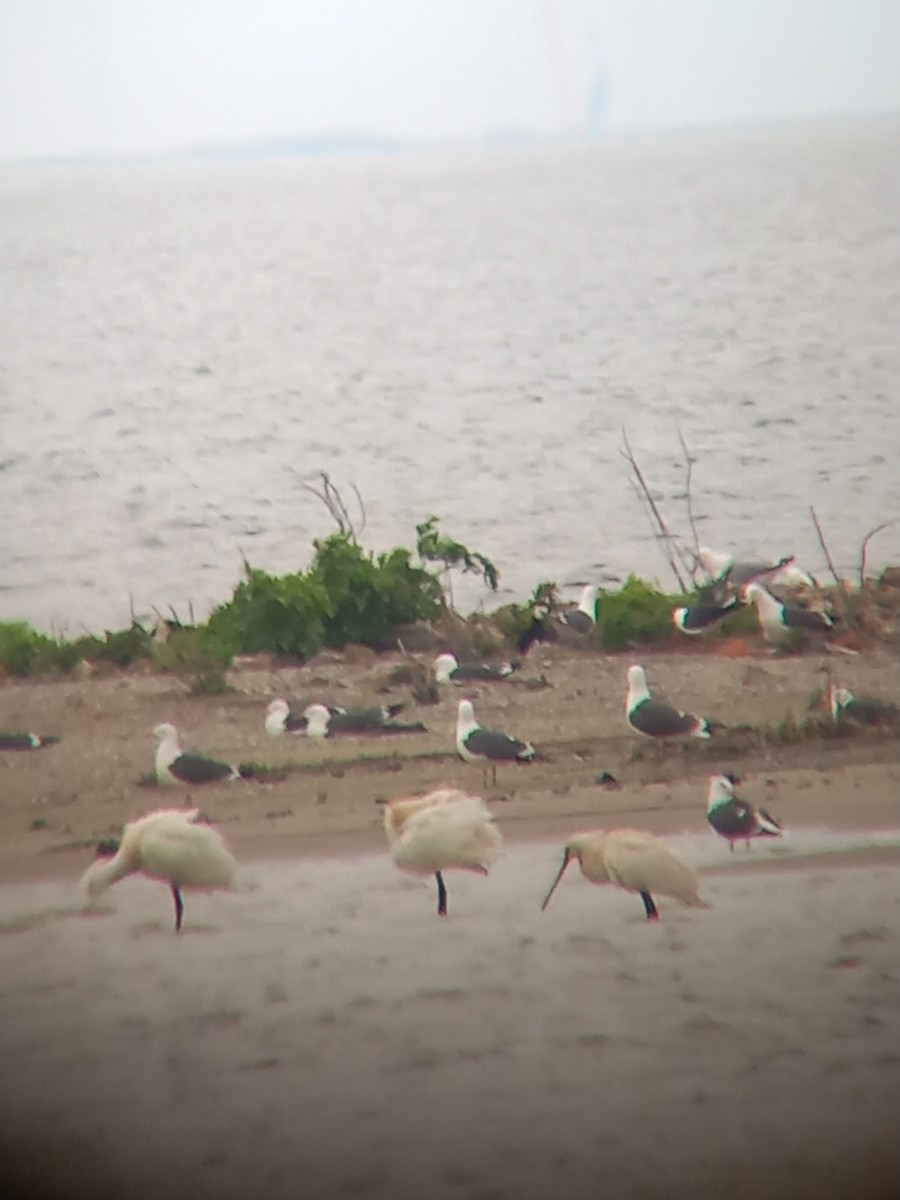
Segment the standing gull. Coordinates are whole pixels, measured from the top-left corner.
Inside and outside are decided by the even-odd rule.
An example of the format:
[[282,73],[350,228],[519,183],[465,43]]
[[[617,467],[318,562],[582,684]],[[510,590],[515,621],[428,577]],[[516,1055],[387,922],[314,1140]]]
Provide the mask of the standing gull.
[[598,588],[594,585],[585,585],[581,597],[577,606],[557,613],[557,619],[570,629],[579,634],[589,634],[596,624],[596,609]]
[[628,724],[637,732],[647,736],[659,739],[688,736],[707,738],[711,736],[711,723],[707,718],[697,717],[674,708],[651,697],[643,667],[634,664],[627,671],[628,688],[625,705]]
[[519,663],[503,662],[498,664],[474,663],[460,663],[452,653],[446,652],[436,657],[434,664],[436,682],[440,684],[455,683],[492,682],[506,679],[518,669]]
[[158,741],[155,757],[155,771],[158,782],[163,785],[201,785],[226,780],[234,780],[242,778],[239,769],[227,763],[212,759],[195,752],[184,752],[181,747],[177,729],[173,723],[165,722],[156,726],[153,731]]
[[570,861],[577,858],[584,878],[595,884],[611,883],[641,896],[648,921],[658,920],[659,914],[652,896],[653,892],[673,898],[690,907],[709,907],[698,895],[698,881],[695,872],[678,858],[660,839],[649,833],[635,829],[621,828],[606,832],[602,829],[574,834],[565,845],[562,864],[542,904],[542,912],[546,908]]
[[81,879],[92,900],[109,887],[130,874],[141,873],[152,879],[168,883],[175,903],[175,931],[181,930],[184,909],[181,889],[186,887],[204,890],[230,889],[235,883],[236,863],[220,834],[207,824],[201,822],[198,809],[185,810],[159,810],[125,825],[121,842],[109,838],[98,845],[96,859]]
[[826,614],[782,602],[765,589],[761,584],[754,582],[747,586],[744,593],[747,603],[755,603],[759,623],[765,640],[774,645],[784,644],[795,630],[801,630],[824,633],[833,626],[834,620]]
[[466,763],[481,763],[483,767],[490,766],[496,782],[496,766],[498,762],[528,763],[535,757],[535,748],[529,743],[502,732],[482,728],[475,718],[473,704],[469,699],[459,701],[456,731],[456,744],[459,755]]
[[709,782],[707,820],[716,833],[728,840],[730,849],[733,853],[735,840],[744,840],[749,850],[751,838],[769,836],[782,836],[781,825],[764,809],[756,806],[736,796],[734,792],[734,779],[727,775],[712,775]]
[[486,874],[499,853],[502,843],[500,834],[493,823],[493,817],[482,798],[454,788],[440,788],[423,795],[393,800],[385,806],[384,822],[393,861],[398,868],[419,875],[435,875],[438,889],[438,914],[442,916],[447,913],[447,893],[442,874],[446,869],[460,869]]

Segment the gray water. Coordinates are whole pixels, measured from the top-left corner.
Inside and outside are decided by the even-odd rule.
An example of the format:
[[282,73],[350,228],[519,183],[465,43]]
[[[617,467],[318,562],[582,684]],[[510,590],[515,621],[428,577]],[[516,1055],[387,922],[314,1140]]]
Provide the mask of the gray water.
[[[198,618],[228,596],[241,574],[240,552],[273,573],[302,567],[333,522],[302,480],[326,469],[350,501],[354,484],[366,502],[365,546],[414,545],[416,523],[437,513],[443,530],[494,560],[501,572],[501,599],[525,596],[537,582],[621,579],[631,570],[671,583],[620,454],[623,426],[672,526],[688,536],[679,424],[695,458],[692,495],[703,541],[743,553],[795,553],[816,572],[824,563],[807,510],[815,505],[840,568],[852,569],[865,531],[900,512],[900,120],[566,147],[422,153],[380,158],[10,169],[0,173],[0,502],[0,617],[71,631],[127,622],[130,593],[139,612],[191,603]],[[871,544],[871,564],[900,559],[900,525]],[[472,581],[455,592],[463,608],[481,604],[486,594]]]

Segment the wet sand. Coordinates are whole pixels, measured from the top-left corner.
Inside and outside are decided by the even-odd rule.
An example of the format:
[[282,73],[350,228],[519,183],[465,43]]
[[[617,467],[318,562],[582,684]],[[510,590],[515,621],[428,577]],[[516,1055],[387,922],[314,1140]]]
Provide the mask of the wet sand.
[[[266,694],[308,688],[322,665],[292,675],[247,671],[233,697],[198,702],[153,676],[0,687],[8,720],[64,734],[57,748],[5,758],[0,860],[0,1181],[9,1196],[191,1198],[374,1196],[395,1198],[666,1197],[894,1197],[900,1181],[900,916],[897,742],[855,739],[757,749],[728,763],[747,779],[742,790],[782,818],[787,836],[732,853],[705,825],[703,793],[713,751],[655,753],[621,732],[621,659],[547,656],[548,689],[481,690],[477,711],[548,746],[550,761],[502,775],[487,794],[505,839],[505,852],[489,878],[448,874],[450,915],[438,919],[434,883],[400,875],[386,854],[378,800],[446,779],[480,791],[481,771],[441,755],[458,692],[418,712],[433,732],[398,746],[273,741],[258,732]],[[135,786],[153,751],[146,727],[173,714],[209,752],[311,765],[281,783],[213,788],[198,798],[235,847],[242,866],[236,894],[186,896],[185,930],[176,937],[168,889],[139,877],[121,882],[89,913],[76,886],[97,836],[139,812],[187,798]],[[661,901],[661,922],[648,925],[637,897],[585,883],[573,865],[545,914],[539,911],[567,832],[603,824],[654,828],[700,869],[706,912]],[[759,720],[801,710],[817,672],[815,662],[681,660],[659,656],[651,668],[671,696],[706,699],[718,716]],[[381,662],[352,670],[336,663],[315,686],[377,697]],[[623,780],[621,791],[604,792],[593,781],[608,766]],[[856,662],[853,683],[882,678],[879,663]]]
[[437,918],[434,882],[403,877],[385,854],[250,862],[236,894],[187,896],[186,929],[175,937],[166,887],[139,878],[122,882],[89,914],[73,885],[51,882],[4,888],[1,946],[4,1159],[24,1172],[14,1194],[197,1197],[291,1196],[490,1197],[617,1194],[654,1197],[895,1195],[900,1163],[900,906],[897,867],[900,833],[866,837],[795,830],[791,847],[757,844],[748,855],[695,835],[672,839],[679,852],[700,866],[708,911],[685,910],[662,900],[659,924],[646,923],[638,897],[585,883],[573,867],[543,915],[539,903],[560,860],[557,841],[512,845],[488,878],[448,875],[450,914]]

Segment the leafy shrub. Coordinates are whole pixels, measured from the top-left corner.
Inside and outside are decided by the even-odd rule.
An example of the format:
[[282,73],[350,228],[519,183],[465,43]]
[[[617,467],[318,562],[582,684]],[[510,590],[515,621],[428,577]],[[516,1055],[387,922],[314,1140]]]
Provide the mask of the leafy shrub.
[[385,638],[391,627],[436,617],[440,611],[442,596],[439,584],[426,570],[411,563],[409,551],[401,547],[375,557],[343,534],[335,534],[315,544],[316,554],[308,576],[321,584],[328,598],[328,610],[323,621],[325,645],[336,647],[352,642],[377,645]]
[[597,607],[597,628],[593,636],[604,650],[621,650],[635,644],[653,644],[671,640],[673,633],[672,611],[685,599],[660,592],[632,574],[619,591],[601,593]]
[[26,622],[0,623],[0,661],[12,675],[26,677],[52,665],[53,654],[56,644],[54,640],[36,631]]
[[263,651],[306,657],[315,653],[322,645],[324,636],[323,619],[329,608],[329,597],[320,583],[301,574],[292,574],[276,577],[245,565],[246,577],[236,588],[230,601],[217,607],[212,614],[207,627],[213,638],[231,654],[238,652],[255,653]]
[[228,690],[226,671],[232,660],[232,655],[227,646],[206,626],[193,627],[183,627],[173,630],[166,641],[154,647],[154,662],[160,670],[188,677],[190,681],[190,692],[195,695],[219,694]]
[[499,573],[493,562],[481,554],[470,550],[464,545],[439,533],[437,526],[438,518],[432,515],[424,522],[416,526],[417,538],[417,553],[423,562],[440,563],[446,571],[456,568],[465,573],[479,574],[492,591],[497,591],[499,580]]
[[411,564],[409,551],[401,547],[375,557],[358,546],[347,534],[335,534],[315,544],[316,553],[308,572],[275,577],[246,565],[246,579],[237,587],[231,600],[214,611],[208,625],[212,634],[230,653],[267,651],[307,658],[324,646],[339,647],[351,642],[379,645],[392,626],[435,617],[440,612],[442,595],[439,584],[425,569]]

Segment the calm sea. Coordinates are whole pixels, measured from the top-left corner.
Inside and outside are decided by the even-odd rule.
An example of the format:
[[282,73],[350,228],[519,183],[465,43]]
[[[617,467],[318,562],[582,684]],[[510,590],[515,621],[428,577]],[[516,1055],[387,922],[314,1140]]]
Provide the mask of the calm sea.
[[[814,504],[840,567],[853,567],[865,531],[900,509],[900,120],[885,120],[555,148],[438,152],[367,158],[4,170],[0,175],[0,562],[0,615],[71,632],[127,623],[130,593],[139,614],[168,606],[203,617],[241,578],[241,554],[274,573],[307,565],[313,540],[334,528],[322,504],[302,486],[313,473],[327,470],[355,513],[354,484],[366,504],[364,544],[375,549],[414,544],[416,523],[436,513],[443,530],[496,562],[504,598],[523,597],[540,581],[612,580],[633,570],[671,583],[620,453],[623,427],[672,527],[688,534],[679,425],[694,456],[693,495],[700,532],[711,546],[758,554],[794,552],[816,572],[823,564],[808,510]],[[900,559],[899,525],[872,541],[871,563]],[[486,595],[474,582],[456,592],[463,607],[476,607]]]

